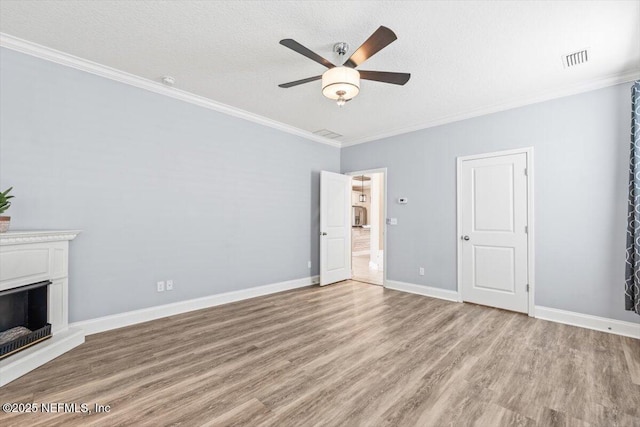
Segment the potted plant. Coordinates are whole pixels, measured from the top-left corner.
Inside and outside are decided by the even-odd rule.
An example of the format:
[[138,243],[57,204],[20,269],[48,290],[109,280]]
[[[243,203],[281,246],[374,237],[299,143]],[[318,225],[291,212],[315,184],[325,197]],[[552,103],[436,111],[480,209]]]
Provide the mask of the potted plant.
[[9,200],[15,196],[9,195],[9,194],[13,187],[11,187],[4,191],[5,192],[0,192],[0,233],[4,233],[9,229],[10,221],[11,216],[2,216],[3,213],[10,207],[11,203]]

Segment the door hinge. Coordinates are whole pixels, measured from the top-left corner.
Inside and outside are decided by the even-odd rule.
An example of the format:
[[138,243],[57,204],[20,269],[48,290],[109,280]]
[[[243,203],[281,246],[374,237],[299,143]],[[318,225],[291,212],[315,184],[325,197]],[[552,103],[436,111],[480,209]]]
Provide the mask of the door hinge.
[[525,168],[524,171],[524,175],[527,176],[528,176],[528,168]]
[[529,292],[530,290],[530,286],[528,283],[526,286],[526,292]]
[[528,234],[528,227],[529,226],[525,225],[525,234]]

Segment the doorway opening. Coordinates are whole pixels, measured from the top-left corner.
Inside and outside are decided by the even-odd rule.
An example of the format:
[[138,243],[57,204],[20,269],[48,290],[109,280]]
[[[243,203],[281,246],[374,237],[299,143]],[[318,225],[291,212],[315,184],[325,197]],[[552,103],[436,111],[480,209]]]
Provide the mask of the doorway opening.
[[384,234],[386,200],[385,193],[385,172],[365,171],[349,173],[352,177],[351,200],[351,254],[352,280],[383,286],[384,282],[385,257]]

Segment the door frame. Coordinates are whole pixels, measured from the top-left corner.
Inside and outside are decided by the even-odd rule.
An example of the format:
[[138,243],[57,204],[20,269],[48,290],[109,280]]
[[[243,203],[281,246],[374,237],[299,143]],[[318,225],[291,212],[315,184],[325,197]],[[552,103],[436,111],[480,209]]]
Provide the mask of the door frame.
[[387,167],[382,168],[379,168],[355,171],[345,172],[344,175],[355,176],[376,173],[382,173],[384,176],[384,193],[383,204],[384,218],[382,218],[383,236],[383,283],[383,287],[387,286],[388,257],[387,234],[387,213],[388,187],[387,183],[388,179]]
[[461,187],[462,162],[472,160],[503,156],[517,154],[526,154],[527,182],[527,248],[528,252],[527,263],[527,276],[529,288],[528,297],[528,316],[535,317],[535,244],[534,233],[535,229],[534,222],[534,151],[533,147],[525,147],[516,149],[462,156],[456,157],[457,167],[456,196],[457,236],[456,234],[457,250],[457,289],[459,301],[463,302],[462,293],[462,243],[460,239],[462,232]]

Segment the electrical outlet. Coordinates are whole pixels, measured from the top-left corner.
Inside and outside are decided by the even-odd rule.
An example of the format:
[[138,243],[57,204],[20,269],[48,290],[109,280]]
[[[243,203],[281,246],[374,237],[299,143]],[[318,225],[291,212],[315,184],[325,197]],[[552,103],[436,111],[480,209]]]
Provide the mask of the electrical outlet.
[[311,261],[308,261],[308,268],[311,269],[312,265]]
[[163,281],[158,281],[157,284],[157,292],[164,292],[165,290],[165,282]]
[[424,268],[422,267],[420,267],[419,270],[419,275],[424,276],[425,272]]
[[168,291],[172,291],[174,285],[173,280],[167,280],[166,285],[166,290]]

